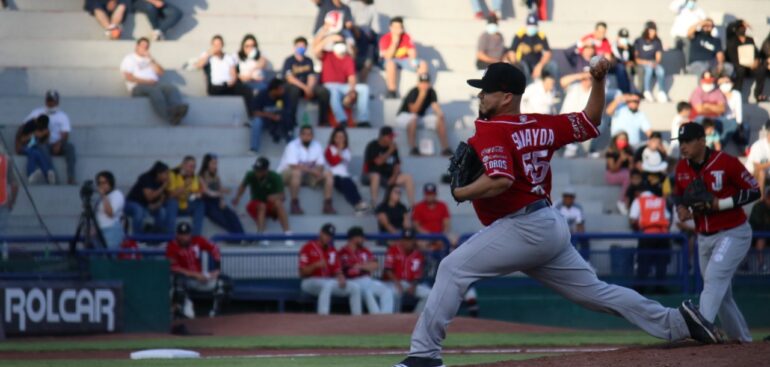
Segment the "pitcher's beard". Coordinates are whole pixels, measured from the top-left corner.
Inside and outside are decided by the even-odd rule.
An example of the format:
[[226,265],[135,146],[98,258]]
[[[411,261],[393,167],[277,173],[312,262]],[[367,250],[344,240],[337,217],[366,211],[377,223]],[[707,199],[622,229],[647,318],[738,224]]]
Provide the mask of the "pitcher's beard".
[[491,109],[489,109],[485,112],[482,111],[480,107],[479,109],[478,114],[479,119],[484,120],[488,120],[496,114],[495,110]]

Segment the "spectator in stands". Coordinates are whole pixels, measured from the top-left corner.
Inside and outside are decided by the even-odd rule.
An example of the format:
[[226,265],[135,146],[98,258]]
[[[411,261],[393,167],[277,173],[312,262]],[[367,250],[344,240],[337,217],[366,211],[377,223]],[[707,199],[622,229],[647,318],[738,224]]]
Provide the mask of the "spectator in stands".
[[[752,231],[757,232],[770,232],[770,188],[766,188],[763,190],[764,196],[762,200],[757,202],[752,208],[750,214],[749,221]],[[757,253],[757,264],[760,271],[765,272],[768,270],[768,266],[764,261],[764,251],[767,246],[767,238],[763,237],[755,237],[753,243]]]
[[[560,79],[560,84],[563,89],[567,90],[567,95],[569,92],[569,86],[582,82],[590,87],[590,74],[588,73],[590,60],[595,55],[595,48],[592,43],[588,43],[581,48],[578,54],[578,48],[575,47],[565,50],[566,57],[571,67]],[[588,78],[588,83],[584,82]]]
[[478,39],[476,55],[476,68],[479,70],[484,70],[491,64],[503,61],[506,56],[506,51],[504,37],[499,29],[498,20],[497,16],[489,15],[485,29]]
[[169,225],[167,233],[172,233],[178,216],[190,216],[192,220],[193,235],[199,235],[202,233],[203,221],[205,214],[205,206],[202,200],[203,192],[203,185],[200,178],[196,173],[196,161],[194,157],[190,156],[185,156],[180,165],[169,172],[169,181],[167,190],[168,198],[166,205]]
[[[561,108],[561,114],[582,111],[585,104],[588,101],[591,89],[591,77],[588,71],[589,67],[586,62],[583,71],[576,71],[572,74],[566,75],[559,80],[565,92],[565,96]],[[576,143],[572,143],[567,145],[564,150],[564,157],[569,158],[575,157],[580,149],[580,145]],[[583,54],[593,56],[593,46],[590,44],[584,47]],[[576,60],[581,60],[580,64],[584,58],[580,57]]]
[[35,109],[24,119],[28,121],[44,114],[48,116],[49,122],[48,126],[49,134],[47,144],[40,148],[46,148],[49,155],[54,156],[64,156],[65,158],[67,173],[67,183],[73,186],[76,182],[75,177],[75,168],[76,158],[74,145],[69,140],[69,136],[71,132],[71,125],[68,115],[59,108],[59,102],[60,98],[59,93],[55,90],[47,90],[45,98],[45,105]]
[[159,41],[164,39],[166,33],[180,21],[183,15],[182,11],[170,2],[162,0],[133,0],[133,5],[137,11],[145,13],[153,29],[153,41]]
[[4,172],[0,171],[0,173],[5,179],[3,181],[6,197],[4,202],[0,202],[0,229],[1,233],[8,233],[7,229],[8,227],[7,222],[10,215],[14,208],[18,196],[19,186],[18,179],[15,173],[13,164],[9,160],[10,154],[5,149],[5,145],[0,144],[0,169],[4,169]]
[[689,102],[693,109],[691,117],[699,122],[706,117],[719,119],[725,113],[727,106],[727,101],[725,96],[716,86],[716,79],[713,73],[707,70],[703,73],[698,86],[692,93]]
[[[646,187],[639,196],[633,201],[629,214],[629,218],[632,228],[644,234],[664,234],[669,233],[671,215],[666,205],[666,201],[658,187]],[[666,278],[667,268],[671,256],[670,252],[671,244],[669,238],[640,238],[638,244],[636,280],[638,284],[635,288],[642,294],[648,289],[645,285],[650,272],[654,267],[656,285],[653,292],[658,294],[667,293],[665,288],[662,284]]]
[[312,126],[301,126],[300,131],[300,136],[287,144],[277,170],[283,176],[283,181],[289,185],[291,201],[291,215],[304,215],[299,200],[299,191],[301,184],[313,187],[322,182],[324,199],[323,214],[337,214],[332,204],[332,195],[334,180],[331,171],[325,169],[324,149],[320,143],[314,140],[314,134]]
[[421,252],[417,247],[414,230],[407,229],[402,232],[402,240],[389,246],[386,255],[383,278],[392,289],[396,295],[395,310],[400,312],[402,299],[405,294],[417,298],[418,302],[414,309],[413,313],[418,313],[422,312],[430,292],[430,287],[422,283],[424,269],[425,259]]
[[656,80],[657,84],[657,92],[656,97],[657,101],[663,103],[668,102],[668,97],[665,92],[665,70],[661,64],[663,51],[662,43],[657,34],[657,25],[652,21],[648,21],[645,26],[642,36],[637,39],[634,43],[635,58],[637,66],[637,73],[644,80],[638,87],[643,93],[645,100],[649,102],[653,102],[652,85],[653,76]]
[[764,136],[760,132],[760,138],[750,146],[749,153],[747,160],[747,168],[757,180],[761,191],[764,195],[764,189],[767,185],[767,178],[770,167],[770,134],[767,133],[770,131],[770,119],[764,123]]
[[722,129],[720,133],[721,137],[721,143],[723,147],[731,140],[744,146],[748,141],[748,137],[750,133],[750,128],[743,124],[743,100],[741,90],[735,85],[730,77],[723,76],[718,79],[717,83],[720,91],[724,94],[727,103],[725,111],[721,118],[722,125]]
[[721,138],[720,134],[717,130],[716,121],[710,118],[705,118],[701,121],[705,132],[706,147],[715,151],[722,151]]
[[743,90],[744,79],[748,77],[753,77],[756,82],[756,86],[754,90],[754,95],[758,103],[767,99],[762,97],[767,72],[767,68],[761,65],[760,55],[753,38],[747,35],[747,29],[751,28],[745,20],[740,19],[730,23],[727,27],[727,35],[725,51],[725,60],[734,66],[735,72],[735,89],[739,92]]
[[555,205],[554,207],[566,220],[569,226],[571,234],[581,233],[585,233],[585,220],[582,206],[575,201],[576,196],[576,192],[574,188],[569,187],[562,192],[562,200]]
[[[438,199],[437,192],[437,186],[433,183],[426,183],[423,188],[423,200],[415,205],[411,214],[414,230],[419,234],[434,234],[445,235],[450,241],[452,246],[456,245],[456,238],[451,232],[451,216],[447,205],[442,201]],[[419,246],[424,249],[429,248],[433,250],[443,250],[445,247],[443,242],[439,241],[435,241],[428,246]]]
[[690,48],[689,63],[687,67],[688,74],[701,75],[706,71],[710,71],[716,75],[724,74],[729,76],[733,74],[733,65],[725,61],[725,57],[720,39],[711,35],[714,28],[713,20],[706,19],[690,27],[688,31],[688,37],[690,40]]
[[400,234],[404,229],[412,227],[408,209],[401,201],[401,188],[397,186],[391,186],[386,192],[385,199],[375,208],[379,230],[381,233]]
[[84,9],[95,18],[101,27],[105,29],[105,35],[111,39],[115,40],[120,38],[122,31],[122,24],[129,9],[130,3],[126,0],[85,0]]
[[667,150],[662,139],[662,134],[659,132],[652,132],[649,138],[644,145],[637,148],[634,153],[633,160],[634,164],[633,165],[635,170],[643,170],[642,166],[645,152],[656,152],[660,154],[662,158],[662,160],[666,160],[667,156]]
[[[471,5],[474,12],[475,18],[481,20],[485,18],[485,14],[482,7],[487,7],[485,0],[471,0]],[[492,0],[491,4],[491,8],[488,8],[490,12],[487,18],[494,16],[497,19],[502,19],[502,0]]]
[[[294,40],[294,53],[286,59],[283,65],[283,77],[286,82],[285,86],[286,92],[286,108],[289,118],[289,124],[293,126],[297,126],[297,110],[299,106],[299,101],[301,97],[308,101],[314,100],[318,102],[319,111],[318,122],[320,126],[325,126],[329,124],[328,120],[329,114],[329,92],[318,80],[318,76],[314,71],[314,65],[312,59],[305,56],[308,43],[304,37],[299,37]],[[302,121],[302,124],[308,124],[310,121]]]
[[6,5],[6,0],[0,0],[0,10],[3,10],[8,8],[7,3]]
[[351,37],[352,29],[353,31],[354,21],[350,7],[339,0],[311,0],[317,5],[319,9],[313,29],[314,34],[318,32],[324,25],[328,25],[331,34],[340,34],[345,36],[345,38]]
[[228,206],[225,200],[225,196],[230,193],[229,189],[223,185],[218,174],[218,156],[212,153],[207,153],[203,158],[199,172],[199,176],[202,184],[202,199],[204,206],[205,216],[209,218],[212,222],[225,229],[228,233],[239,234],[245,233],[237,214]]
[[149,97],[155,112],[162,118],[168,121],[173,125],[178,125],[188,112],[189,106],[182,101],[179,91],[174,85],[158,81],[164,72],[162,66],[156,62],[149,52],[150,42],[147,38],[141,38],[136,43],[135,52],[128,55],[122,61],[120,69],[126,82],[127,89],[134,97],[141,96]]
[[256,37],[251,34],[246,34],[242,40],[240,48],[237,54],[237,61],[238,79],[252,90],[252,95],[266,90],[269,81],[267,73],[268,59],[260,52],[258,43]]
[[358,72],[358,80],[366,83],[370,72],[373,66],[377,64],[379,59],[378,36],[381,31],[379,21],[379,15],[374,4],[374,0],[351,0],[349,4],[354,22],[353,34],[355,41],[355,65]]
[[235,56],[224,52],[224,39],[219,35],[213,36],[209,50],[202,53],[199,57],[195,66],[200,69],[203,69],[207,79],[207,93],[210,95],[227,95],[242,96],[247,110],[250,106],[252,95],[251,90],[245,85],[239,82],[237,68],[238,62]]
[[115,178],[111,171],[100,171],[95,178],[97,191],[99,195],[99,202],[97,203],[96,216],[97,223],[105,241],[104,246],[109,249],[118,249],[122,243],[125,235],[122,220],[125,203],[125,198],[122,192],[116,188]]
[[349,229],[347,235],[348,241],[345,245],[339,252],[339,256],[342,270],[349,283],[353,283],[358,285],[360,289],[368,311],[371,314],[387,314],[394,313],[394,308],[395,294],[391,287],[380,281],[372,278],[372,274],[377,271],[379,265],[377,259],[370,250],[364,246],[365,239],[363,229],[357,226]]
[[545,71],[540,78],[536,79],[533,83],[526,87],[525,91],[522,97],[521,108],[522,113],[555,114],[556,96],[556,82],[554,76]]
[[169,197],[166,192],[169,185],[169,167],[162,162],[156,161],[150,170],[140,175],[136,182],[131,189],[126,199],[124,210],[125,214],[131,219],[134,235],[145,233],[145,219],[151,214],[154,219],[154,226],[148,228],[150,231],[155,232],[165,233],[167,228],[174,225],[169,223],[166,203]]
[[606,111],[609,116],[612,116],[611,129],[611,134],[614,136],[622,131],[628,133],[628,143],[633,147],[637,147],[646,139],[650,136],[652,132],[651,125],[644,112],[639,110],[641,98],[638,94],[619,94],[607,107]]
[[612,55],[612,48],[610,42],[606,37],[607,25],[605,22],[601,21],[595,24],[594,31],[582,37],[577,43],[578,53],[582,54],[582,50],[586,45],[591,44],[594,46],[596,55],[602,56],[611,61]]
[[515,35],[508,53],[508,57],[509,61],[519,67],[527,77],[528,83],[541,77],[543,72],[547,72],[551,75],[557,75],[558,71],[556,63],[552,61],[552,53],[547,38],[543,32],[539,30],[537,17],[531,13],[527,18],[526,23],[526,27],[520,29]]
[[351,206],[353,206],[357,214],[363,214],[369,209],[369,205],[362,198],[358,188],[352,179],[349,170],[352,154],[349,148],[349,142],[348,135],[344,127],[339,126],[332,131],[327,148],[324,153],[324,157],[329,170],[333,176],[334,184],[334,188],[342,194]]
[[317,296],[317,313],[321,315],[329,315],[332,295],[349,297],[351,315],[362,315],[361,290],[357,283],[347,281],[343,273],[339,255],[333,244],[336,229],[333,224],[327,223],[322,226],[318,239],[307,242],[300,251],[299,262],[299,272],[302,279],[301,286],[302,291]]
[[610,70],[615,74],[618,86],[622,93],[630,93],[636,91],[631,81],[631,76],[635,72],[636,59],[635,59],[637,50],[635,44],[630,43],[629,33],[626,28],[621,28],[618,33],[618,37],[612,46],[614,68]]
[[[760,48],[759,52],[760,64],[759,68],[764,77],[762,80],[764,82],[766,77],[770,76],[770,32],[763,42]],[[768,96],[764,94],[764,88],[760,88],[760,84],[758,82],[755,87],[755,91],[759,90],[761,94],[757,98],[757,102],[765,102],[769,100]]]
[[27,121],[18,128],[15,137],[15,153],[27,156],[26,171],[28,179],[28,183],[35,184],[45,181],[52,185],[56,183],[56,176],[51,158],[46,147],[47,141],[49,134],[49,119],[48,115],[43,114]]
[[625,215],[629,204],[626,200],[625,194],[629,185],[630,171],[633,166],[633,158],[634,152],[628,141],[628,135],[624,130],[613,136],[605,154],[606,158],[606,165],[605,180],[608,185],[621,185],[621,194],[617,205],[620,212]]
[[677,14],[671,29],[671,34],[674,39],[675,47],[683,52],[685,65],[689,64],[690,52],[690,42],[688,32],[690,28],[707,18],[705,11],[697,5],[696,0],[673,0],[670,5],[670,9]]
[[380,56],[382,57],[386,75],[387,98],[393,99],[398,98],[397,86],[398,82],[398,69],[403,69],[423,74],[428,72],[428,64],[423,60],[418,58],[417,51],[410,35],[405,32],[403,17],[393,17],[390,21],[389,32],[382,37],[379,42]]
[[[269,217],[279,222],[285,235],[292,235],[289,226],[288,217],[283,204],[285,200],[283,180],[279,174],[269,170],[270,161],[264,157],[259,157],[256,161],[251,170],[246,173],[240,185],[236,194],[231,203],[233,207],[237,207],[242,196],[248,187],[250,194],[250,200],[246,206],[246,210],[249,215],[255,222],[257,226],[257,233],[260,234],[264,233],[266,228],[266,218]],[[286,240],[286,246],[294,246],[293,240]],[[270,242],[263,239],[262,244],[266,246]]]
[[[220,313],[222,304],[226,298],[231,287],[229,279],[221,273],[221,257],[219,248],[204,237],[193,234],[193,230],[189,223],[181,222],[176,227],[176,237],[167,244],[166,251],[166,257],[169,261],[172,274],[172,303],[177,311],[189,319],[195,317],[193,304],[189,295],[189,291],[209,293],[213,294],[213,301],[212,308],[209,313],[209,317],[214,317]],[[203,252],[207,252],[214,265],[212,269],[204,270],[201,256]]]
[[[668,163],[665,159],[665,155],[661,151],[649,149],[645,149],[642,156],[642,162],[641,169],[643,181],[643,185],[660,189],[661,194],[664,198],[668,199],[672,191],[671,181],[667,175]],[[640,194],[645,188],[640,186],[640,190]]]
[[674,117],[672,121],[671,128],[671,142],[668,153],[671,157],[675,158],[679,158],[679,146],[678,137],[679,129],[681,125],[690,121],[691,111],[692,113],[692,108],[689,102],[684,101],[680,101],[677,105],[677,113]]
[[399,186],[405,188],[410,206],[415,204],[414,185],[412,176],[401,171],[401,164],[397,146],[394,140],[393,128],[384,125],[380,130],[378,139],[372,141],[367,145],[364,155],[364,166],[363,170],[362,183],[370,186],[371,196],[372,203],[376,203],[379,197],[379,189],[381,185],[387,188],[394,186]]
[[266,128],[271,136],[274,143],[279,143],[282,138],[289,142],[294,138],[294,128],[296,127],[289,116],[291,113],[283,102],[287,99],[285,85],[284,81],[275,77],[270,82],[267,88],[264,92],[258,94],[252,103],[251,124],[250,150],[254,152],[258,152],[261,145],[261,137],[263,129]]
[[[315,38],[313,49],[316,56],[322,63],[321,81],[326,89],[330,91],[330,104],[337,124],[352,126],[345,109],[356,105],[356,122],[362,126],[369,126],[369,87],[365,84],[358,83],[355,67],[355,63],[348,51],[349,47],[342,40],[339,36],[323,37],[328,33],[328,29],[325,25]],[[325,45],[332,45],[332,52],[324,50]]]
[[[425,128],[435,130],[439,138],[441,146],[441,155],[450,157],[453,153],[449,146],[445,121],[444,114],[438,102],[436,91],[431,87],[429,74],[420,74],[418,77],[418,82],[416,86],[412,88],[403,100],[395,121],[396,126],[407,129],[407,137],[410,148],[410,155],[417,156],[421,155],[420,151],[417,146],[417,132],[418,124],[422,123]],[[431,114],[427,114],[429,107],[432,112]]]

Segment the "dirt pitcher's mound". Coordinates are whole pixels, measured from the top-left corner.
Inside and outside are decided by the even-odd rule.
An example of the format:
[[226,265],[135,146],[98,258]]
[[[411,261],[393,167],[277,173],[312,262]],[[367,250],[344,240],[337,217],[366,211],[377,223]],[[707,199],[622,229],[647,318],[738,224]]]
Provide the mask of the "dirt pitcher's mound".
[[[190,331],[196,333],[210,333],[217,336],[287,335],[366,335],[389,334],[411,334],[417,319],[417,315],[409,314],[352,316],[346,315],[335,315],[321,316],[313,314],[246,314],[220,317],[212,319],[197,319],[184,322]],[[449,332],[454,333],[462,332],[469,333],[503,333],[526,332],[533,333],[562,332],[568,329],[521,324],[498,321],[458,317],[449,325]]]

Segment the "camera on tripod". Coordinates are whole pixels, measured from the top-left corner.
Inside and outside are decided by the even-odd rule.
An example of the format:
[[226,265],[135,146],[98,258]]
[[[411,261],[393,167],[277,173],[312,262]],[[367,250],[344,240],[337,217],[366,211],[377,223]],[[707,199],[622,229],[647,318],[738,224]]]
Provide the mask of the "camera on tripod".
[[99,247],[104,248],[106,243],[102,232],[98,225],[96,218],[95,210],[93,202],[93,197],[96,191],[96,187],[93,180],[86,180],[81,187],[79,193],[82,204],[82,211],[74,237],[70,242],[70,253],[75,254],[78,242],[82,241],[85,248],[90,249]]
[[95,185],[93,180],[86,180],[83,184],[80,189],[80,196],[81,200],[85,203],[90,203],[96,190]]

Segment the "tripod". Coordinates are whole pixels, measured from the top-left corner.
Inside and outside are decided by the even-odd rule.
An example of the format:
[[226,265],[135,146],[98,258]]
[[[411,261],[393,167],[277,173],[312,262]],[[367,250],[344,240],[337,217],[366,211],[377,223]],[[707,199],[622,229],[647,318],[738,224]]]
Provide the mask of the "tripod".
[[[102,232],[98,225],[94,211],[94,207],[91,203],[90,197],[81,197],[83,208],[74,237],[70,242],[70,254],[74,255],[76,251],[78,242],[80,238],[81,234],[83,234],[83,243],[85,248],[94,248],[100,244],[102,248],[106,248],[106,243]],[[96,243],[94,243],[92,233],[95,234]]]

